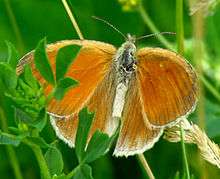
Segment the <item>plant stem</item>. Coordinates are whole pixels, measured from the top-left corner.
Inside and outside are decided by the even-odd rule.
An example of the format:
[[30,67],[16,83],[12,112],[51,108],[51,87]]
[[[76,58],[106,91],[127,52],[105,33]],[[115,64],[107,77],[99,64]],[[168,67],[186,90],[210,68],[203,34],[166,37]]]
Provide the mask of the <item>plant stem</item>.
[[7,145],[6,148],[8,155],[9,156],[11,165],[13,169],[14,174],[16,179],[23,179],[20,169],[20,168],[16,155],[15,151],[12,146]]
[[[23,179],[20,168],[18,160],[16,156],[15,150],[14,150],[12,146],[6,145],[6,149],[9,159],[10,162],[14,173],[16,179]],[[4,132],[8,132],[8,128],[5,115],[4,116],[4,112],[2,108],[0,106],[0,118],[2,125],[2,129]]]
[[[202,61],[204,60],[203,45],[204,23],[203,12],[198,10],[192,18],[193,25],[193,29],[194,43],[193,41],[194,47],[194,60],[196,64],[196,67],[198,75],[201,77],[203,76]],[[204,98],[203,87],[202,82],[200,77],[199,82],[199,94],[200,98],[198,106],[198,110],[199,126],[202,128],[206,127],[205,126],[205,121]]]
[[71,11],[69,6],[66,0],[62,0],[62,2],[67,13],[71,21],[73,26],[77,33],[80,39],[83,40],[84,38],[77,23],[75,19],[72,11]]
[[[153,22],[152,21],[151,19],[145,10],[143,6],[142,1],[140,1],[138,9],[138,11],[140,14],[143,20],[148,27],[151,31],[151,32],[155,33],[159,33],[160,32]],[[159,36],[157,36],[159,40],[165,47],[169,49],[174,50],[174,48],[172,44],[165,38],[160,34],[157,35]]]
[[[80,39],[80,40],[84,40],[84,38],[78,25],[77,22],[74,17],[72,12],[69,7],[68,2],[67,4],[66,0],[62,0],[63,6],[64,4],[65,9],[68,14],[71,21],[73,25],[73,26],[75,29]],[[78,166],[71,171],[67,176],[66,178],[68,179],[73,178],[74,175],[77,170],[80,166],[79,164]]]
[[[203,77],[202,61],[204,60],[203,44],[204,28],[204,15],[202,10],[198,10],[192,17],[193,33],[194,40],[193,41],[193,45],[194,51],[193,55],[194,61],[196,64],[196,69],[199,77]],[[205,100],[204,91],[202,83],[202,82],[205,82],[201,80],[203,78],[199,78],[199,101],[197,107],[198,124],[200,128],[204,129],[205,125]],[[199,162],[198,165],[200,166],[199,169],[201,174],[201,178],[207,178],[207,172],[206,174],[205,164],[198,152],[198,158]],[[189,2],[193,2],[192,0]]]
[[16,39],[18,43],[18,46],[21,54],[22,53],[24,52],[24,45],[23,43],[21,34],[17,23],[16,20],[15,16],[13,12],[10,4],[10,0],[4,0],[4,2],[7,14],[8,14],[9,19],[12,26],[12,28],[14,31]]
[[155,178],[152,171],[151,170],[144,155],[145,154],[138,154],[137,157],[145,171],[149,177],[151,179],[155,179]]
[[44,179],[51,179],[50,173],[46,162],[44,156],[40,147],[35,144],[34,144],[30,141],[26,139],[24,139],[23,142],[31,148],[34,153],[40,168],[41,178]]
[[[177,50],[179,54],[184,55],[184,35],[183,18],[183,0],[176,0],[176,23],[177,41]],[[186,178],[189,179],[190,179],[190,175],[188,162],[187,157],[185,145],[184,140],[184,131],[182,127],[182,125],[180,125],[181,143],[183,158],[184,167],[186,174]]]
[[183,0],[176,0],[176,29],[177,45],[177,50],[179,54],[183,55],[184,53],[184,35],[183,18]]
[[181,144],[183,157],[184,164],[185,168],[186,176],[187,179],[190,179],[190,175],[188,162],[186,152],[184,140],[184,131],[182,127],[182,124],[180,127],[181,140]]

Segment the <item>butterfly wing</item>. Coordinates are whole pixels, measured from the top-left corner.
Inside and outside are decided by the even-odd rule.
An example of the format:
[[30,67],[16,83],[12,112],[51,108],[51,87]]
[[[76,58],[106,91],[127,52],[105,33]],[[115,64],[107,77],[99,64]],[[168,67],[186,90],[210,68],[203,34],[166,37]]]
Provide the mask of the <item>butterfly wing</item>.
[[[110,70],[105,76],[101,83],[97,86],[94,92],[85,104],[85,106],[88,106],[89,110],[95,112],[95,116],[93,120],[92,126],[89,134],[89,138],[91,137],[94,132],[98,129],[106,133],[111,136],[115,131],[117,128],[119,122],[117,119],[113,119],[112,116],[112,112],[113,102],[115,94],[116,83],[114,75],[116,75],[117,74]],[[74,146],[76,133],[77,129],[78,121],[77,116],[78,118],[78,114],[76,111],[76,113],[68,118],[62,119],[52,116],[51,122],[58,136],[72,147]]]
[[[70,89],[62,100],[58,101],[54,99],[51,101],[47,109],[50,114],[56,117],[61,117],[65,118],[77,112],[81,109],[91,96],[94,91],[99,83],[104,79],[104,77],[109,70],[112,62],[113,56],[115,52],[115,48],[111,45],[102,42],[83,40],[85,41],[75,40],[66,40],[68,41],[63,41],[53,44],[47,46],[47,53],[49,60],[55,74],[55,60],[58,50],[63,46],[74,44],[83,46],[82,47],[78,55],[70,67],[66,75],[67,76],[71,77],[79,82],[79,84],[76,88]],[[52,91],[52,86],[46,82],[37,70],[32,62],[33,62],[33,52],[32,52],[22,58],[17,68],[17,72],[21,73],[24,64],[28,63],[32,63],[32,70],[34,74],[44,88],[45,90],[45,94],[47,95]]]
[[140,93],[139,89],[137,87],[137,80],[135,76],[131,81],[130,84],[128,91],[126,95],[126,101],[122,115],[122,122],[118,140],[116,146],[114,153],[114,155],[119,156],[127,156],[142,153],[148,149],[152,148],[154,144],[158,141],[163,131],[163,128],[153,128],[150,124],[145,122],[146,121],[147,121],[146,115],[144,109],[142,105]]
[[[84,106],[88,106],[90,110],[96,112],[95,117],[91,131],[92,134],[97,128],[109,134],[112,134],[117,126],[115,122],[110,121],[111,117],[110,115],[115,91],[114,73],[112,73],[112,63],[116,49],[112,45],[96,41],[82,40],[84,41],[76,40],[66,40],[68,41],[63,41],[50,45],[48,45],[46,51],[53,70],[55,73],[55,59],[59,49],[64,46],[74,44],[82,46],[82,47],[78,55],[69,69],[66,75],[79,81],[79,85],[75,88],[69,90],[63,99],[59,101],[52,99],[47,108],[48,112],[53,118],[51,121],[56,131],[57,135],[71,146],[74,146],[74,142],[78,121],[78,113]],[[21,73],[25,64],[30,63],[32,67],[32,71],[35,76],[44,87],[46,95],[50,93],[53,87],[47,83],[36,69],[33,63],[33,51],[22,58],[17,68],[17,74]]]
[[161,126],[168,125],[174,121],[178,121],[182,117],[187,115],[194,110],[197,99],[197,91],[198,86],[197,79],[195,72],[189,63],[188,63],[181,57],[175,53],[170,51],[158,48],[142,48],[137,53],[137,58],[138,64],[137,73],[139,85],[141,93],[141,97],[142,103],[148,119],[151,124],[155,126]]

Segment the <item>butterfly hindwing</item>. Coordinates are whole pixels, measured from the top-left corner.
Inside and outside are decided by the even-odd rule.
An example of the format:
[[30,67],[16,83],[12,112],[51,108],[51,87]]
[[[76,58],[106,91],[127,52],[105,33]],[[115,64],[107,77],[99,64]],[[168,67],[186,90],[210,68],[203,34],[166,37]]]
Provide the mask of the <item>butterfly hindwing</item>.
[[[95,131],[98,130],[108,134],[110,136],[114,133],[118,126],[119,121],[115,119],[112,118],[112,115],[113,99],[114,101],[116,83],[113,71],[110,70],[105,76],[101,83],[97,86],[94,92],[85,104],[85,106],[88,106],[89,110],[95,112],[95,114],[89,135],[89,139]],[[53,126],[56,131],[57,136],[58,136],[72,147],[75,145],[75,140],[78,123],[78,113],[73,114],[75,115],[69,117],[65,119],[52,117],[51,121]]]
[[150,122],[146,122],[147,120],[144,109],[142,105],[140,93],[139,89],[137,87],[137,80],[135,76],[133,79],[131,79],[127,94],[126,95],[126,101],[122,115],[122,119],[121,128],[116,146],[114,153],[114,155],[119,156],[127,156],[142,153],[148,149],[152,148],[155,142],[157,142],[162,133],[163,129],[164,128],[154,128],[148,123]]

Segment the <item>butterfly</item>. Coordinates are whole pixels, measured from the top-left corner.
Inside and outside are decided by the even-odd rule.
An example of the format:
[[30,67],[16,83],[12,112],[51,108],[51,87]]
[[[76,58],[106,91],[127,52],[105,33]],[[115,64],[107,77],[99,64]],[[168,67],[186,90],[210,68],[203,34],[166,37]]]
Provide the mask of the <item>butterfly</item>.
[[[79,53],[67,72],[67,76],[71,77],[79,82],[78,86],[69,90],[61,101],[53,99],[46,108],[51,117],[51,123],[58,137],[65,142],[71,147],[74,147],[78,121],[78,113],[83,107],[87,106],[90,111],[94,111],[95,115],[90,132],[90,136],[98,129],[109,135],[113,135],[121,121],[119,134],[114,152],[115,156],[127,156],[142,153],[152,147],[162,134],[165,127],[173,126],[183,118],[188,116],[195,108],[197,100],[198,88],[198,80],[194,69],[184,58],[174,52],[160,48],[150,48],[148,47],[137,49],[135,45],[135,38],[129,35],[124,43],[117,49],[111,44],[90,40],[66,40],[47,45],[46,51],[52,67],[55,73],[55,60],[58,50],[67,45],[79,45],[81,48]],[[49,94],[53,88],[45,81],[33,64],[34,58],[33,52],[26,55],[21,59],[17,68],[18,70],[23,68],[24,64],[31,63],[33,72],[35,76],[43,86],[45,94]]]

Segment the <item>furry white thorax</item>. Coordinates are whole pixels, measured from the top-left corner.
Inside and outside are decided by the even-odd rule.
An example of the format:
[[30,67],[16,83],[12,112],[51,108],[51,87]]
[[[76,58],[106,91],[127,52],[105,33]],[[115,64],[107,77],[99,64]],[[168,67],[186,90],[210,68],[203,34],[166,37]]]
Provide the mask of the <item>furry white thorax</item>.
[[115,57],[115,61],[117,74],[117,84],[113,106],[112,117],[120,118],[122,116],[122,112],[124,107],[126,94],[127,92],[129,83],[132,75],[135,69],[134,70],[135,63],[135,59],[134,55],[136,51],[136,48],[133,42],[128,41],[123,44],[122,45],[118,50]]

